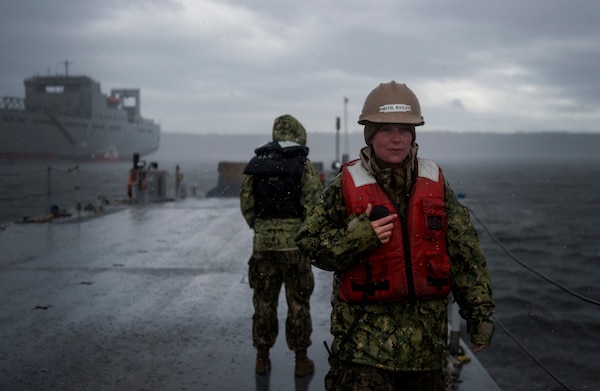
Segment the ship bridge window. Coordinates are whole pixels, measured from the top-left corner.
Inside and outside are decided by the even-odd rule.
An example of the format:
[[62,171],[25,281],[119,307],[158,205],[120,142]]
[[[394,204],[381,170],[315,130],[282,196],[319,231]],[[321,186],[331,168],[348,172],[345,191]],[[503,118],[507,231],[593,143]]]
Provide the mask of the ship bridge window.
[[63,93],[65,88],[63,85],[46,85],[45,90],[46,93],[52,94]]
[[81,90],[81,85],[79,84],[69,84],[64,87],[65,92],[72,92],[70,93],[80,92]]
[[135,97],[124,97],[123,100],[123,106],[128,108],[131,107],[135,107],[137,104],[137,102]]

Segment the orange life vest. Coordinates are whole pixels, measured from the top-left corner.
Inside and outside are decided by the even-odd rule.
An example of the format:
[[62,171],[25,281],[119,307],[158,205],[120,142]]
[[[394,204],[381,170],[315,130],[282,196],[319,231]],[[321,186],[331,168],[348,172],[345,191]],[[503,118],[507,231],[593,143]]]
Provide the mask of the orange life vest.
[[[374,249],[364,261],[340,273],[340,290],[339,297],[342,301],[350,303],[361,303],[364,299],[368,303],[376,303],[400,301],[408,298],[429,299],[445,297],[450,293],[450,261],[447,253],[446,238],[447,221],[444,200],[444,185],[441,170],[436,163],[430,160],[418,159],[418,173],[409,196],[407,213],[398,217],[394,222],[394,227],[390,241]],[[391,213],[396,213],[396,207],[372,175],[357,160],[344,165],[342,172],[342,184],[344,200],[348,215],[364,213],[368,204],[385,206]]]

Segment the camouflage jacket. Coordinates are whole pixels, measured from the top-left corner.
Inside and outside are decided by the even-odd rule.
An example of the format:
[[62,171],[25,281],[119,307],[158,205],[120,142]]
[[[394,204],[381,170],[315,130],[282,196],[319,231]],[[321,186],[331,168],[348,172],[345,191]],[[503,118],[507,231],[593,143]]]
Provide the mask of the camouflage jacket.
[[[253,251],[283,250],[297,248],[294,238],[306,214],[314,205],[323,189],[323,184],[320,177],[313,164],[307,159],[302,176],[302,193],[300,202],[304,210],[303,218],[288,218],[262,219],[256,218],[255,201],[253,193],[253,177],[249,175],[243,175],[240,193],[240,203],[241,211],[249,227],[254,230],[253,245]],[[282,142],[286,141],[302,145],[306,145],[306,132],[302,125],[293,117],[289,115],[283,115],[275,119],[273,130],[273,141]]]
[[[429,370],[442,367],[447,345],[447,311],[448,299],[405,301],[394,303],[366,305],[361,312],[359,304],[348,304],[338,300],[339,282],[334,274],[332,301],[331,332],[334,337],[332,349],[332,366],[338,360],[398,371]],[[458,200],[444,177],[446,210],[448,223],[447,234],[448,251],[451,263],[451,281],[453,296],[459,305],[461,316],[466,320],[472,343],[488,345],[491,341],[494,326],[490,318],[494,311],[490,276],[484,256],[479,243],[477,233],[470,220],[468,211]],[[318,203],[306,218],[296,237],[296,241],[301,250],[314,261],[314,265],[325,270],[340,272],[357,263],[380,243],[366,215],[347,215],[341,188],[341,174],[324,190]],[[393,172],[389,169],[379,170],[371,158],[370,147],[361,150],[362,164],[373,173],[387,192],[392,193]],[[406,192],[397,191],[395,202],[404,210]],[[410,188],[412,164],[407,164],[405,189]],[[351,334],[347,335],[356,316],[361,318]],[[416,144],[408,160],[413,161],[418,148]],[[341,347],[341,341],[346,338],[346,342]]]

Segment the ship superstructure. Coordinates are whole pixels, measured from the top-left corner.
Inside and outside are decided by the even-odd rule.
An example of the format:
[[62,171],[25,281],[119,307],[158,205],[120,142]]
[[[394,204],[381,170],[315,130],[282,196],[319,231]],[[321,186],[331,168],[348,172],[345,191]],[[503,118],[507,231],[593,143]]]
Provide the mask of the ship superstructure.
[[160,126],[152,120],[141,117],[140,90],[125,88],[111,90],[110,95],[103,94],[99,83],[87,76],[58,76],[36,76],[25,80],[25,98],[3,97],[0,103],[0,159],[8,160],[23,159],[67,159],[79,161],[98,160],[119,160],[119,156],[128,159],[135,151],[143,156],[158,150],[160,139]]

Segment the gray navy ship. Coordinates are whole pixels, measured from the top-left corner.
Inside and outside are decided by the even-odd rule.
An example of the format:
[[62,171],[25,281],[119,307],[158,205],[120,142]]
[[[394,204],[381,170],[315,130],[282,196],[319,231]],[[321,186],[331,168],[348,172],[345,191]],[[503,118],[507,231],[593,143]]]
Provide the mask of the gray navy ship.
[[160,125],[141,116],[140,90],[127,88],[111,90],[110,95],[103,94],[99,83],[87,76],[68,76],[68,69],[64,75],[50,76],[37,76],[25,79],[25,98],[3,97],[0,103],[0,160],[43,159],[41,160],[64,159],[79,161],[118,161],[123,158],[128,159],[136,152],[143,156],[158,150],[160,140]]

